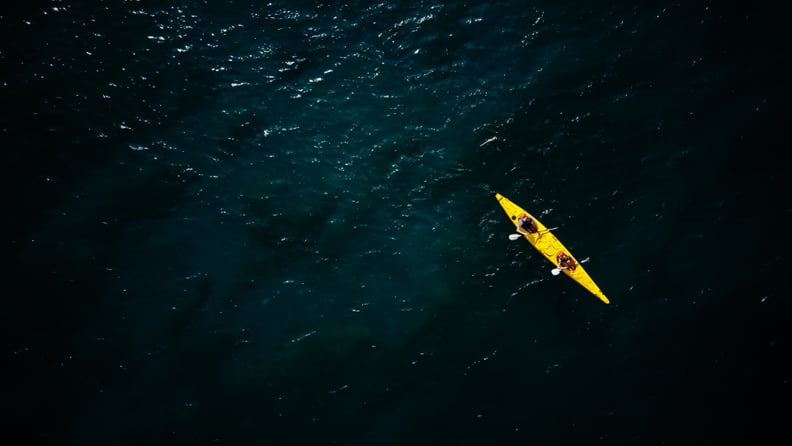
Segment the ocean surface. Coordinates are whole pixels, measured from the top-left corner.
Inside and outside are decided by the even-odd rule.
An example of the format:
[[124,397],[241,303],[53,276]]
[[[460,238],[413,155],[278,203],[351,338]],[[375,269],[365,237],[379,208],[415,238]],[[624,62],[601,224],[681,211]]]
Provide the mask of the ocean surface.
[[[786,16],[762,2],[330,1],[62,1],[21,2],[0,11],[0,138],[3,166],[2,358],[6,436],[28,445],[578,445],[783,444],[789,442],[790,351],[790,185],[787,160],[792,61]],[[550,264],[524,240],[509,241],[514,228],[494,198],[497,191],[536,215],[572,251],[611,301],[607,306],[564,275],[552,276]]]

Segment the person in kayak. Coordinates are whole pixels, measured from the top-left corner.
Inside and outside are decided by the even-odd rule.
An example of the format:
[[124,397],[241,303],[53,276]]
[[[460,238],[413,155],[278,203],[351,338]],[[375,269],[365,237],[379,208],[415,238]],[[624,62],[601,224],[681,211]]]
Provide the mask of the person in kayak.
[[524,234],[533,234],[538,232],[538,228],[536,222],[531,217],[524,213],[518,218],[517,231]]
[[567,269],[571,271],[575,271],[577,264],[573,258],[562,251],[557,257],[558,268],[563,270]]

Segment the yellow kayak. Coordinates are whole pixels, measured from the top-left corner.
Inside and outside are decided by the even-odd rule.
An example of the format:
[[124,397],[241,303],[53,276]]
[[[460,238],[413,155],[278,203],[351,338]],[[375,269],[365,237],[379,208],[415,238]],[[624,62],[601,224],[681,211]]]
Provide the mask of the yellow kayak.
[[555,266],[557,266],[557,258],[563,252],[574,259],[576,266],[574,270],[566,269],[560,270],[565,274],[596,296],[605,303],[609,305],[609,300],[603,293],[582,266],[562,243],[553,235],[551,231],[532,215],[505,197],[496,192],[496,197],[505,212],[513,224],[517,227],[519,216],[526,214],[534,220],[538,228],[537,233],[523,235],[524,238],[549,261]]

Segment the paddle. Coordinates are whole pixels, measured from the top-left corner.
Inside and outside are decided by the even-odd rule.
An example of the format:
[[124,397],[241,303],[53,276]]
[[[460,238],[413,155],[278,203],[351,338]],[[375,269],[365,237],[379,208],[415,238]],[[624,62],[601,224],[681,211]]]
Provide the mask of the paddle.
[[[518,233],[514,233],[509,235],[509,239],[512,240],[516,240],[524,236],[526,234]],[[552,227],[554,228],[550,228],[543,230],[538,231],[536,234],[558,229],[558,227]]]
[[[560,274],[561,270],[565,269],[569,269],[567,268],[555,268],[550,272],[555,276],[556,276]],[[578,263],[580,264],[588,262],[591,259],[587,257],[579,262]]]

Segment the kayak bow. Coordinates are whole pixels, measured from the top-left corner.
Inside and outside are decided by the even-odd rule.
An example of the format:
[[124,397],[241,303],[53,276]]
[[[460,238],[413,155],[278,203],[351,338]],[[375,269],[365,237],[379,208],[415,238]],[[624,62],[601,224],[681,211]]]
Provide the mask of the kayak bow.
[[496,198],[513,224],[517,227],[518,223],[518,216],[524,213],[531,217],[537,224],[539,231],[538,233],[524,235],[524,238],[549,261],[556,267],[556,257],[563,252],[574,259],[577,265],[574,271],[565,269],[561,271],[597,297],[606,304],[609,304],[609,300],[603,293],[585,270],[584,268],[563,244],[554,236],[550,230],[546,227],[535,217],[505,197],[496,192]]

